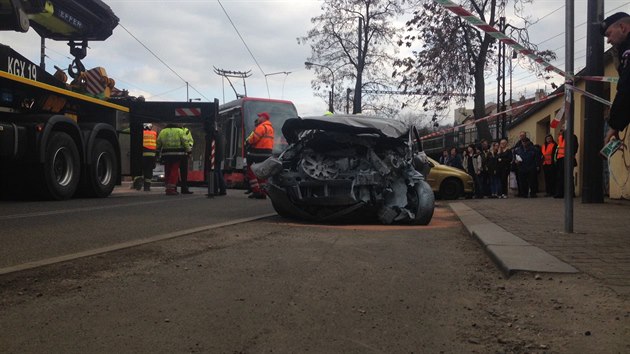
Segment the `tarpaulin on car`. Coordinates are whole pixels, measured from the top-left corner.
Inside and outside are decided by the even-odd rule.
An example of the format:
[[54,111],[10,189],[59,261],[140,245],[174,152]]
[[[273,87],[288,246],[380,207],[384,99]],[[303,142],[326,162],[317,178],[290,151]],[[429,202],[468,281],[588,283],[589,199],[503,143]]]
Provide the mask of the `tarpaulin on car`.
[[352,134],[377,134],[384,137],[399,138],[404,136],[408,133],[408,128],[404,123],[394,120],[390,120],[374,117],[355,115],[335,115],[331,116],[324,116],[302,117],[288,119],[282,127],[282,132],[288,143],[294,143],[298,141],[299,135],[302,131],[316,129],[330,131],[335,131]]

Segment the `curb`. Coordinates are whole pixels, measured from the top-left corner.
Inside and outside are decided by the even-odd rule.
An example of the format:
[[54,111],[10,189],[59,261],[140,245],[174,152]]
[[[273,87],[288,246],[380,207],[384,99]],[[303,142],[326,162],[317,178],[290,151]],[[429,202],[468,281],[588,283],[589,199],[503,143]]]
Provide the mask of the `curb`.
[[508,277],[520,271],[554,273],[579,273],[576,268],[562,261],[545,251],[529,243],[490,221],[479,213],[475,211],[462,202],[449,203],[450,207],[464,225],[470,235],[477,239],[483,247],[485,251],[503,273]]

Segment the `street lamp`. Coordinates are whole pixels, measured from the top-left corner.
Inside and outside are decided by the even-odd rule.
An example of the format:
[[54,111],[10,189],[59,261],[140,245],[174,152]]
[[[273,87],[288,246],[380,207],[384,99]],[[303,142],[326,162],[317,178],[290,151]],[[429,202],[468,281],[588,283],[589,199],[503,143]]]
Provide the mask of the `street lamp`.
[[334,74],[333,70],[329,67],[328,66],[316,63],[308,62],[308,61],[303,64],[307,67],[308,70],[312,66],[319,66],[325,68],[329,70],[331,74],[331,82],[332,80],[331,86],[331,90],[329,100],[329,111],[334,114],[334,108],[333,104],[334,96],[334,82],[335,82],[334,78]]

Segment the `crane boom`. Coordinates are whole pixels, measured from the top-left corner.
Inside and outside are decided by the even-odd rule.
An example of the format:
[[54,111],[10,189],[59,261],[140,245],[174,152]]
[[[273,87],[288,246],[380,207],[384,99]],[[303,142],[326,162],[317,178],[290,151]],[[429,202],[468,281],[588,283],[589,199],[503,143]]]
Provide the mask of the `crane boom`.
[[119,19],[107,4],[99,0],[0,0],[0,30],[9,30],[27,32],[31,26],[41,37],[56,40],[81,41],[100,41],[105,40],[111,36],[114,28],[118,25]]

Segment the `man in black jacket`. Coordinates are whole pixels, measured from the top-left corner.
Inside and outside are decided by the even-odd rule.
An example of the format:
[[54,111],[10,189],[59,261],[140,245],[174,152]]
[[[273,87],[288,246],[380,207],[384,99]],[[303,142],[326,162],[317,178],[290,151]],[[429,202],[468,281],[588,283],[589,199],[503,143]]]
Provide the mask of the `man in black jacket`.
[[600,33],[606,37],[608,42],[616,48],[619,64],[617,68],[619,74],[619,79],[617,87],[617,92],[610,110],[610,115],[608,123],[610,128],[606,135],[605,142],[606,144],[613,136],[617,138],[620,131],[626,128],[630,122],[630,22],[630,15],[623,12],[618,12],[606,18],[600,25]]

